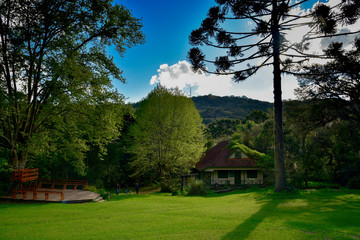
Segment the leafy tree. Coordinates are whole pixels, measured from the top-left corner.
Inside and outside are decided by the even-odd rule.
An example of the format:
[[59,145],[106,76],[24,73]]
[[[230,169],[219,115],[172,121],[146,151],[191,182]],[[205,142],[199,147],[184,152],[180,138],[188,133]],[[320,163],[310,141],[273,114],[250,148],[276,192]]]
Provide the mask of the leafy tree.
[[263,111],[259,110],[255,110],[248,114],[242,121],[242,123],[244,123],[249,120],[254,121],[256,123],[262,123],[266,121],[270,117],[269,114]]
[[232,136],[233,134],[236,130],[237,125],[240,123],[240,120],[230,119],[221,119],[213,122],[208,125],[206,131],[213,139],[225,138],[226,139]]
[[136,114],[136,123],[130,130],[130,135],[134,138],[132,139],[133,145],[131,151],[136,156],[131,165],[134,169],[134,176],[149,178],[153,180],[160,180],[164,185],[170,179],[189,172],[190,168],[196,163],[201,156],[204,150],[205,139],[203,135],[204,130],[201,117],[197,111],[192,100],[184,96],[177,90],[168,90],[159,84],[139,105]]
[[351,177],[360,175],[360,169],[359,162],[360,160],[358,144],[360,140],[359,136],[359,128],[354,126],[353,124],[347,121],[342,121],[340,122],[336,122],[312,132],[312,136],[308,140],[306,144],[307,149],[306,161],[312,166],[308,167],[311,171],[312,175],[308,176],[314,179],[320,179],[327,178],[333,181],[335,181],[345,186]]
[[130,107],[120,104],[108,103],[110,104],[102,104],[98,106],[82,104],[72,104],[67,107],[72,109],[62,113],[53,120],[51,125],[46,126],[45,130],[38,134],[35,134],[33,140],[29,146],[29,153],[32,157],[28,160],[28,166],[38,167],[43,178],[51,178],[60,179],[77,178],[85,175],[92,181],[90,174],[95,166],[97,167],[96,171],[100,174],[102,168],[109,167],[111,164],[103,160],[107,160],[108,145],[115,140],[119,139],[119,135],[123,134],[123,128],[126,129],[125,116],[133,111]]
[[273,156],[273,129],[272,118],[262,123],[257,124],[253,121],[248,120],[244,123],[237,126],[237,130],[232,137],[232,141],[238,144],[242,144],[248,147],[267,154],[270,156]]
[[[120,55],[129,47],[142,43],[144,38],[140,30],[142,26],[139,20],[133,17],[130,11],[123,6],[113,4],[111,0],[94,1],[90,0],[79,1],[75,0],[66,1],[56,0],[5,0],[0,2],[0,129],[0,144],[10,150],[10,163],[15,168],[23,168],[27,162],[32,142],[36,142],[36,137],[46,131],[47,127],[66,120],[57,119],[64,112],[70,113],[74,106],[89,105],[99,109],[102,104],[115,103],[122,103],[122,99],[116,91],[112,90],[111,80],[116,79],[124,82],[120,69],[114,64],[111,56],[106,54],[106,47],[113,46]],[[101,143],[104,139],[93,139],[93,142]]]
[[[194,47],[189,51],[188,56],[195,71],[225,75],[232,75],[236,82],[242,81],[255,74],[260,68],[273,65],[274,101],[274,121],[275,143],[274,155],[275,159],[275,190],[280,191],[284,189],[286,181],[285,176],[284,149],[284,141],[282,120],[281,73],[287,73],[292,74],[294,66],[301,63],[310,58],[324,57],[306,53],[311,36],[314,32],[324,34],[328,37],[335,35],[337,21],[342,20],[352,23],[359,13],[351,11],[358,6],[357,1],[344,1],[340,5],[343,9],[340,15],[335,13],[327,5],[319,4],[314,12],[301,17],[297,15],[292,15],[290,11],[306,1],[295,2],[282,0],[263,1],[259,0],[216,0],[218,5],[209,9],[208,16],[202,23],[200,28],[192,32],[190,36],[190,43],[194,45],[204,45],[223,50],[224,55],[216,58],[215,60],[207,59],[198,47]],[[291,29],[293,30],[304,25],[303,21],[299,23],[299,18],[310,19],[304,24],[313,25],[308,34],[304,35],[304,41],[297,44],[288,42],[285,37],[286,32]],[[250,20],[256,27],[251,31],[232,30],[232,21]],[[204,64],[213,64],[217,70],[206,68]]]
[[360,67],[360,39],[356,38],[353,44],[353,48],[349,50],[345,50],[342,43],[333,43],[324,51],[326,55],[334,59],[324,64],[314,64],[304,67],[306,74],[299,76],[299,80],[300,86],[297,90],[297,94],[303,99],[313,99],[320,100],[327,99],[329,106],[334,106],[333,110],[337,110],[338,116],[344,119],[350,119],[357,125],[360,121],[360,75],[359,71]]
[[273,123],[273,119],[272,117],[268,119],[268,120],[261,124],[259,124],[260,132],[256,135],[255,139],[252,140],[253,148],[268,155],[273,157],[274,155],[274,138]]
[[104,161],[99,161],[98,156],[100,149],[98,148],[94,148],[88,152],[86,161],[87,165],[86,178],[92,183],[101,188],[113,188],[118,183],[123,186],[126,184],[134,186],[135,182],[134,180],[129,178],[132,173],[129,164],[133,158],[133,155],[129,151],[132,145],[132,141],[128,131],[135,122],[135,111],[131,106],[127,106],[122,112],[124,112],[123,120],[118,126],[117,132],[120,132],[120,137],[106,146],[107,153],[104,157]]
[[285,150],[287,162],[287,167],[291,177],[292,184],[298,187],[302,186],[303,181],[305,181],[305,186],[308,187],[308,181],[316,175],[317,175],[317,180],[323,178],[322,170],[324,169],[323,165],[325,164],[324,158],[318,158],[314,156],[318,154],[313,150],[317,150],[318,153],[322,152],[324,156],[327,155],[325,147],[321,148],[317,148],[323,144],[323,132],[319,129],[324,125],[319,125],[316,123],[317,115],[313,104],[309,102],[291,101],[285,103],[285,140],[287,144]]
[[[342,120],[332,111],[332,107],[326,99],[322,101],[308,101],[304,102],[296,101],[287,102],[285,109],[285,135],[287,144],[285,153],[288,155],[288,165],[291,176],[300,185],[304,180],[306,187],[309,180],[322,180],[335,181],[345,185],[348,179],[359,174],[359,149],[358,144],[359,140],[359,126],[354,124],[350,121]],[[330,110],[326,111],[326,108],[330,108]]]
[[251,141],[255,138],[259,131],[258,131],[259,129],[255,122],[249,120],[244,123],[245,124],[240,124],[238,125],[236,134],[234,134],[235,138],[237,138],[241,141],[240,142],[247,146],[252,146]]

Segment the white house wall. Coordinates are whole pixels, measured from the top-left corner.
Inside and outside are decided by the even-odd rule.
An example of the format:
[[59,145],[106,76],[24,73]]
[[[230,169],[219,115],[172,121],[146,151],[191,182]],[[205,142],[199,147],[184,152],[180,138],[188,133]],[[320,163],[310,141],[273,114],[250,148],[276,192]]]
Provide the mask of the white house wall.
[[[227,184],[234,185],[235,183],[235,175],[234,173],[234,177],[222,178],[218,178],[218,170],[225,170],[232,171],[241,170],[241,182],[247,184],[262,184],[263,182],[263,173],[262,171],[258,169],[249,168],[247,169],[219,169],[217,170],[213,169],[209,169],[206,171],[211,172],[211,180],[212,184],[216,184],[220,185]],[[247,170],[257,170],[257,178],[247,178]]]

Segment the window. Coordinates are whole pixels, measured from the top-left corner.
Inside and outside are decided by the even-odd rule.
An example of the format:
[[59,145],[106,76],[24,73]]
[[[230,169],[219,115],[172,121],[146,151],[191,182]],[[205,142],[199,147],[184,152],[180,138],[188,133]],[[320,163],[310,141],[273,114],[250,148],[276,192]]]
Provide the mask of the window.
[[233,171],[229,171],[229,177],[231,178],[235,176],[235,172],[232,170]]
[[235,152],[235,158],[242,158],[242,152]]
[[219,170],[218,173],[218,178],[228,178],[228,170]]
[[248,170],[247,173],[247,178],[257,178],[257,170]]

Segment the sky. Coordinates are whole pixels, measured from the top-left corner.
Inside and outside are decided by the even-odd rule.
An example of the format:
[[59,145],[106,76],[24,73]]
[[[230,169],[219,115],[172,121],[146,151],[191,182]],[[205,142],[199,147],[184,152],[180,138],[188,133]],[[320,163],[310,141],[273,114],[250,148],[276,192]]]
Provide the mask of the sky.
[[[187,95],[196,96],[210,94],[220,96],[243,96],[264,101],[273,102],[272,67],[264,68],[244,82],[236,83],[228,76],[221,76],[205,74],[195,74],[190,68],[190,64],[186,57],[188,51],[191,47],[188,38],[192,30],[199,28],[203,19],[205,19],[209,8],[215,5],[215,0],[188,0],[176,1],[154,0],[114,0],[115,3],[121,4],[130,9],[135,17],[142,19],[144,33],[146,38],[145,43],[131,48],[121,57],[115,52],[109,52],[113,55],[115,64],[121,69],[126,80],[125,84],[118,82],[113,82],[115,88],[126,97],[126,102],[136,102],[142,99],[159,83],[169,88],[177,87]],[[292,76],[283,76],[282,87],[283,99],[295,99],[294,90],[298,85],[296,78]],[[314,5],[318,0],[311,0],[297,9],[298,13],[303,13]],[[300,39],[301,31],[287,34],[287,38]],[[326,46],[330,42],[320,41],[314,44],[314,48],[320,48]],[[242,23],[242,27],[252,28],[251,24]],[[216,56],[218,52],[209,50],[208,54]],[[329,3],[336,2],[341,0],[329,0]],[[356,28],[360,28],[358,22]]]

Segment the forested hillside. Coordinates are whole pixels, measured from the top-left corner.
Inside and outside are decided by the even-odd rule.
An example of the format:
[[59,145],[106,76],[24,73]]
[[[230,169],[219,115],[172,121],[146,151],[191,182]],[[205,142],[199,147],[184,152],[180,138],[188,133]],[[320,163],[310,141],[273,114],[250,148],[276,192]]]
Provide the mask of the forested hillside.
[[226,118],[235,119],[242,119],[251,112],[255,110],[261,110],[266,112],[273,107],[272,103],[256,100],[244,97],[226,96],[222,97],[211,95],[205,96],[192,97],[196,107],[200,113],[202,117],[205,124],[208,124],[217,119],[222,119]]

